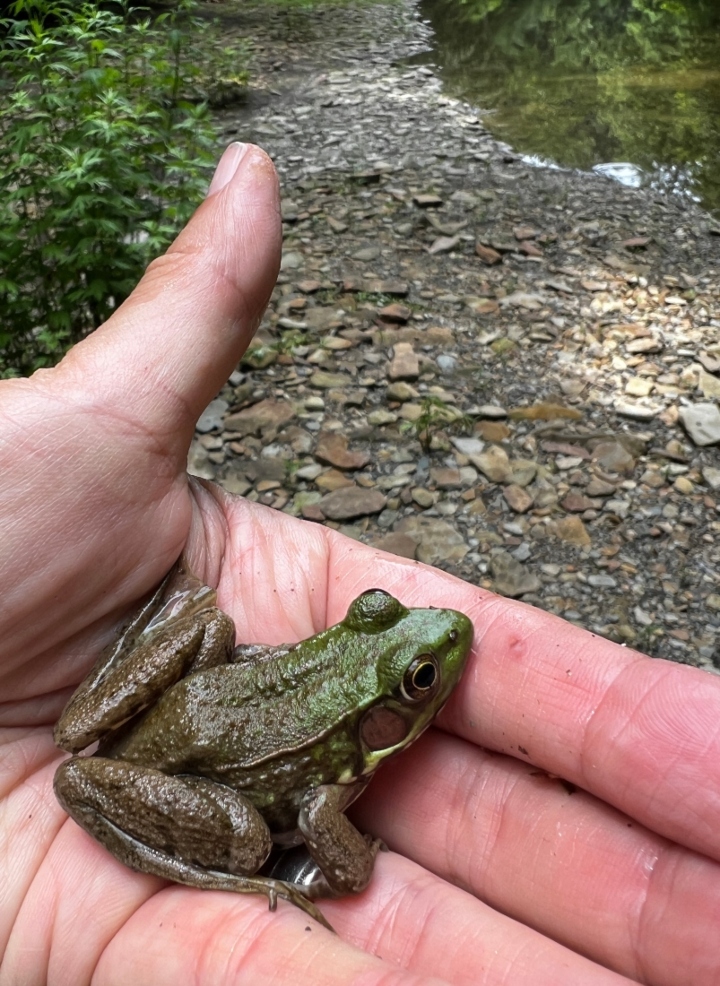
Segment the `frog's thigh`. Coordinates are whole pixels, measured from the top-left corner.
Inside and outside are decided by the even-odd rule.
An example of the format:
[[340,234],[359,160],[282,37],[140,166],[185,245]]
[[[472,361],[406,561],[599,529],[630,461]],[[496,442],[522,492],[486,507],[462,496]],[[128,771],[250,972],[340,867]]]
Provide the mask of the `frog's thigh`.
[[207,881],[193,880],[187,874],[197,868],[236,874],[254,874],[269,854],[272,843],[266,824],[253,805],[243,796],[229,788],[205,779],[181,776],[169,776],[158,770],[111,759],[75,757],[62,764],[56,773],[55,788],[59,801],[75,821],[89,832],[120,860],[133,868],[194,885],[206,885]]
[[314,892],[315,896],[333,896],[360,892],[367,886],[372,873],[375,857],[381,844],[362,835],[342,812],[347,805],[354,798],[350,793],[354,788],[342,785],[323,785],[311,791],[305,796],[298,820],[308,851],[321,870],[327,885],[324,889],[317,887]]

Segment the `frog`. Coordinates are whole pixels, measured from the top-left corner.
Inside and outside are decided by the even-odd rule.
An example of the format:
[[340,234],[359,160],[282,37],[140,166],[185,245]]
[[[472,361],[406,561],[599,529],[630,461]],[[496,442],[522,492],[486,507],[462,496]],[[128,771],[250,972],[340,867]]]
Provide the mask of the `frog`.
[[69,816],[129,868],[193,887],[265,895],[272,911],[280,898],[291,903],[332,931],[315,900],[362,892],[369,883],[381,841],[359,831],[345,814],[381,764],[413,743],[431,723],[459,681],[471,649],[473,629],[468,616],[447,608],[408,608],[384,589],[368,589],[355,598],[342,621],[298,643],[278,645],[236,644],[236,624],[217,604],[217,592],[200,581],[181,559],[100,656],[63,711],[53,732],[57,746],[74,755],[59,765],[54,778],[55,795]]

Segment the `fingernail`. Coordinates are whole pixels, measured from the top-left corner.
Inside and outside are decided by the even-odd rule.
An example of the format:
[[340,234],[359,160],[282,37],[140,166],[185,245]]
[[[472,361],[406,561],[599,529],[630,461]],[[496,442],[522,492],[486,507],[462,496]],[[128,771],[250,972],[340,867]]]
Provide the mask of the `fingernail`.
[[226,186],[235,174],[248,148],[247,144],[239,142],[233,142],[225,150],[218,164],[208,190],[208,197],[216,193]]

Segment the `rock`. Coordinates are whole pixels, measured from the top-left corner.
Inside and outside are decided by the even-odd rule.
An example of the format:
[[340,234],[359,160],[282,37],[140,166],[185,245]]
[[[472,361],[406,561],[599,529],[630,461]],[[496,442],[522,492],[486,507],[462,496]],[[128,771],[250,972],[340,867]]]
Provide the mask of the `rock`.
[[486,246],[480,243],[476,243],[475,247],[475,251],[479,258],[486,264],[490,266],[498,264],[502,261],[502,255],[492,247]]
[[646,377],[634,376],[629,378],[625,385],[625,393],[631,396],[640,397],[645,397],[651,394],[655,386],[653,381]]
[[612,576],[605,574],[592,574],[588,576],[587,583],[593,587],[600,588],[613,588],[617,586],[617,581]]
[[281,262],[281,271],[298,269],[303,266],[305,262],[304,255],[300,252],[290,250],[292,251],[283,252]]
[[618,400],[614,405],[616,412],[622,416],[641,421],[648,421],[653,419],[658,413],[660,409]]
[[702,467],[701,471],[703,479],[711,488],[716,490],[720,489],[720,468],[705,465]]
[[315,480],[316,486],[326,492],[330,492],[339,489],[355,487],[356,483],[352,479],[342,472],[332,468],[320,474]]
[[510,437],[511,432],[508,426],[501,422],[497,421],[482,420],[477,422],[474,427],[475,432],[488,442],[501,442]]
[[693,405],[681,407],[679,413],[680,419],[690,437],[696,446],[707,446],[720,443],[720,410],[717,405],[709,403],[701,403]]
[[512,475],[512,471],[507,453],[500,446],[492,445],[484,452],[478,455],[470,455],[469,458],[473,465],[483,473],[491,482],[498,483],[508,482]]
[[512,598],[516,598],[527,593],[538,591],[541,587],[541,581],[537,575],[529,571],[507,551],[497,551],[491,558],[490,567],[493,577],[496,591],[505,596]]
[[511,480],[514,485],[521,487],[526,487],[535,479],[538,469],[538,464],[535,460],[523,459],[514,459],[510,461],[511,473]]
[[576,493],[570,493],[560,502],[560,506],[569,513],[581,513],[587,510],[595,509],[597,505],[593,500],[586,496]]
[[244,436],[261,434],[265,437],[276,434],[282,427],[295,417],[295,410],[289,402],[266,399],[225,418],[224,424],[226,431],[237,432]]
[[474,409],[472,413],[477,417],[486,419],[497,420],[503,419],[507,417],[507,413],[506,409],[497,405],[485,404]]
[[633,457],[619,441],[600,442],[593,450],[592,457],[604,471],[625,474],[629,474],[634,471],[636,463]]
[[[398,415],[386,409],[380,408],[369,413],[368,415],[368,424],[375,426],[381,426],[394,423],[398,419]],[[407,404],[403,408],[404,411],[412,405]]]
[[449,252],[455,249],[458,245],[462,243],[462,238],[459,236],[440,236],[434,240],[432,244],[428,248],[428,253],[432,254],[445,253]]
[[346,436],[336,432],[322,432],[318,437],[318,441],[314,455],[319,461],[344,470],[354,470],[361,469],[370,462],[371,456],[369,452],[348,450],[348,440]]
[[368,247],[362,248],[352,253],[352,259],[353,259],[363,262],[367,262],[375,260],[380,256],[381,252],[380,248],[376,246],[372,246]]
[[555,403],[547,402],[542,402],[534,405],[512,409],[507,413],[511,420],[553,420],[558,419],[581,420],[583,416],[581,412],[573,408],[569,408]]
[[437,468],[431,468],[430,473],[431,482],[440,489],[450,490],[462,488],[463,484],[460,470],[454,468],[441,467]]
[[393,358],[388,368],[388,377],[391,381],[402,380],[414,380],[418,378],[419,374],[419,358],[415,353],[411,344],[407,342],[397,342],[393,348]]
[[503,495],[506,501],[513,511],[517,513],[524,513],[528,511],[533,504],[533,497],[528,494],[521,486],[514,484],[510,484],[503,489]]
[[568,543],[581,547],[590,546],[592,542],[589,534],[582,520],[577,516],[568,516],[558,520],[555,526],[555,533],[562,540]]
[[707,372],[703,369],[700,370],[698,381],[698,387],[703,397],[715,400],[720,400],[720,379],[712,374]]
[[481,454],[483,452],[485,443],[476,438],[468,437],[451,437],[451,442],[458,451],[462,454],[468,456]]
[[631,354],[643,354],[659,352],[663,350],[663,345],[660,340],[650,337],[645,337],[632,340],[625,344],[626,351]]
[[377,490],[354,487],[346,489],[339,489],[327,494],[320,500],[318,505],[324,517],[333,520],[346,520],[379,513],[383,510],[387,502],[387,498]]
[[614,494],[616,490],[616,486],[610,483],[595,477],[590,480],[585,489],[586,494],[591,497],[599,497],[608,496]]
[[313,463],[298,469],[295,475],[298,479],[310,481],[314,481],[323,471],[323,467],[317,463]]
[[440,354],[436,360],[438,367],[445,373],[450,373],[455,370],[457,366],[457,362],[456,358],[448,354]]
[[443,205],[443,199],[437,195],[424,193],[425,194],[418,194],[414,195],[412,200],[414,204],[422,208],[438,207]]
[[352,378],[345,374],[339,373],[332,373],[321,371],[316,371],[311,376],[309,380],[310,386],[315,388],[328,390],[338,388],[343,388],[351,386],[353,382]]
[[398,303],[392,303],[378,310],[378,317],[384,322],[396,324],[404,324],[408,322],[412,314],[411,309]]
[[417,548],[417,543],[410,535],[395,531],[385,535],[382,537],[371,542],[373,546],[381,550],[403,557],[415,560]]
[[203,433],[207,433],[214,430],[221,430],[223,426],[223,417],[228,408],[228,402],[220,398],[216,398],[209,404],[200,416],[196,424],[196,431]]
[[421,487],[416,487],[411,492],[412,500],[424,509],[431,507],[435,502],[437,495],[426,489]]
[[405,402],[419,397],[419,392],[405,381],[397,381],[387,386],[386,395],[389,400],[401,402]]
[[451,525],[440,519],[420,515],[403,518],[396,526],[395,531],[408,535],[417,542],[417,558],[427,564],[436,565],[446,562],[460,562],[469,550],[463,539]]

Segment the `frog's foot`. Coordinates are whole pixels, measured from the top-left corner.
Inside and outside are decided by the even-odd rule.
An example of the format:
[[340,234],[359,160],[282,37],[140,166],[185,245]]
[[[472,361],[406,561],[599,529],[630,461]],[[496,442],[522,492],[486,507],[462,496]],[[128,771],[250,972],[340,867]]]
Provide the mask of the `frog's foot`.
[[[278,898],[285,900],[297,907],[330,931],[334,930],[317,906],[297,888],[287,882],[270,878],[227,873],[195,865],[163,851],[145,845],[132,838],[107,819],[96,821],[95,835],[115,857],[134,870],[155,875],[168,880],[196,888],[241,893],[258,893],[267,897],[270,911],[276,911]],[[100,826],[103,830],[102,835],[97,831]]]

